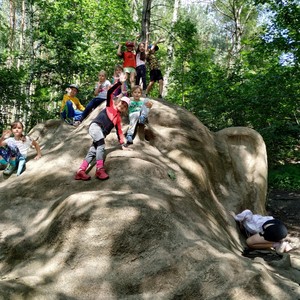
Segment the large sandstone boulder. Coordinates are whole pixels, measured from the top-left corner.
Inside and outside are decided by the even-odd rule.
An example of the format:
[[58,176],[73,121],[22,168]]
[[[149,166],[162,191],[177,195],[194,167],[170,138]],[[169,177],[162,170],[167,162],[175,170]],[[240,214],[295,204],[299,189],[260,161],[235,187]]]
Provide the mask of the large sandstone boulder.
[[[196,118],[186,110],[161,101],[155,101],[145,131],[139,129],[131,151],[121,151],[114,132],[107,137],[106,167],[111,179],[101,182],[94,177],[89,182],[75,181],[73,177],[91,142],[87,128],[96,111],[77,129],[54,119],[36,126],[30,133],[42,145],[43,157],[35,162],[32,151],[25,173],[18,177],[14,175],[0,182],[1,228],[0,253],[0,299],[274,299],[298,299],[300,294],[299,283],[299,270],[292,266],[290,255],[284,255],[282,259],[274,262],[267,262],[261,258],[252,260],[241,255],[244,245],[244,240],[229,213],[230,209],[237,212],[247,208],[264,215],[267,186],[267,156],[264,142],[258,133],[248,128],[229,128],[215,133],[211,132]],[[94,176],[94,166],[90,173]]]

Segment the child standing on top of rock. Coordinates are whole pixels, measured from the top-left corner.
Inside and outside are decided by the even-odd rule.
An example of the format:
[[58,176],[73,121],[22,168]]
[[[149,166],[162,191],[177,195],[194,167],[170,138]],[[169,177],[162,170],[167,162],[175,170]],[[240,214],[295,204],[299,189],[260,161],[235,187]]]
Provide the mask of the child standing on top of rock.
[[94,92],[95,98],[94,98],[88,103],[81,116],[79,120],[81,123],[91,112],[91,111],[97,107],[106,100],[107,96],[107,92],[111,86],[111,84],[107,78],[107,73],[103,70],[101,70],[98,75],[99,80],[100,81],[96,82]]
[[138,45],[136,53],[136,85],[140,85],[140,81],[142,80],[142,88],[145,93],[147,87],[146,78],[146,54],[145,50],[147,49],[148,45],[148,43],[142,42]]
[[124,137],[121,125],[121,113],[127,112],[130,99],[124,96],[115,104],[113,100],[113,92],[125,82],[126,78],[125,74],[122,74],[119,79],[120,81],[114,85],[108,90],[107,97],[106,108],[101,111],[97,116],[91,123],[89,127],[89,133],[93,140],[93,142],[86,156],[78,170],[75,175],[75,180],[88,180],[92,177],[86,174],[86,170],[93,159],[96,158],[96,177],[102,180],[108,179],[109,177],[104,167],[105,138],[111,131],[115,127],[119,141],[122,146],[123,151],[127,149],[126,144],[124,144]]
[[148,95],[153,86],[155,82],[159,82],[159,98],[162,98],[163,86],[163,77],[160,68],[158,60],[156,56],[156,53],[159,49],[160,48],[156,45],[164,40],[160,38],[159,40],[155,42],[151,45],[149,45],[149,51],[147,54],[147,58],[150,68],[150,82],[146,90],[146,95]]
[[131,88],[135,85],[136,65],[136,56],[134,51],[135,43],[131,41],[127,41],[125,45],[127,50],[122,52],[121,47],[122,49],[122,45],[120,42],[118,47],[117,54],[119,57],[123,58],[123,65],[124,71],[126,75],[126,81],[128,77],[129,74],[130,78],[129,77]]
[[83,112],[85,108],[81,103],[79,99],[76,96],[79,90],[78,86],[74,84],[70,84],[66,90],[67,92],[68,93],[64,95],[61,105],[60,111],[61,117],[67,124],[74,125],[75,122],[80,120],[82,113]]
[[129,128],[127,132],[127,144],[133,144],[133,138],[137,123],[138,124],[145,124],[146,121],[148,117],[149,111],[151,108],[153,104],[149,99],[141,98],[142,94],[142,90],[140,86],[135,86],[132,90],[132,96],[129,106],[128,111],[129,109],[129,121],[130,123]]

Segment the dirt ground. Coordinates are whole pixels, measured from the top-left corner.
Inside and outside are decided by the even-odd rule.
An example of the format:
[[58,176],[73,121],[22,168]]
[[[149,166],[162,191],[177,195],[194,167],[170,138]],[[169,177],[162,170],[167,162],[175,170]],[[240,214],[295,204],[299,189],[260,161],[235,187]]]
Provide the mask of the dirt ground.
[[289,235],[293,237],[300,237],[300,191],[296,191],[292,192],[290,191],[276,190],[272,190],[268,192],[267,203],[267,209],[269,214],[277,218],[282,220],[287,226],[289,231]]

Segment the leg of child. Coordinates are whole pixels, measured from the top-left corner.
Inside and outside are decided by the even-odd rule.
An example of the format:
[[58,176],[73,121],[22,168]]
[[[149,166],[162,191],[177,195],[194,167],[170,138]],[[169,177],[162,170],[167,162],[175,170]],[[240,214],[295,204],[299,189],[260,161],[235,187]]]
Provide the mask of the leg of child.
[[147,120],[150,109],[144,104],[141,109],[141,114],[140,112],[139,120],[138,120],[140,124],[145,124],[146,120]]
[[154,84],[154,81],[150,81],[150,82],[146,90],[146,94],[148,94],[152,88]]
[[146,68],[144,64],[141,69],[141,76],[143,85],[142,89],[144,90],[142,91],[145,91],[147,87],[146,80]]
[[136,74],[135,85],[140,85],[141,75],[141,66],[140,66],[136,68]]
[[4,169],[7,165],[8,161],[5,159],[6,151],[4,147],[0,147],[0,169]]
[[135,78],[136,74],[134,70],[133,72],[130,73],[130,83],[132,89],[135,85]]
[[[109,176],[106,172],[105,168],[104,167],[104,158],[105,148],[105,144],[102,144],[102,141],[98,141],[98,143],[96,151],[96,177],[100,179],[100,180],[104,180],[109,178]],[[103,141],[104,143],[104,140]]]
[[256,249],[267,249],[273,247],[274,242],[269,241],[265,240],[263,236],[259,235],[259,233],[253,235],[246,240],[246,242],[249,248]]
[[22,172],[24,168],[26,161],[24,157],[22,156],[19,158],[17,172],[17,176],[21,175]]
[[65,106],[61,114],[62,119],[63,119],[69,123],[73,123],[73,120],[75,113],[73,106],[73,105],[72,101],[68,100],[70,101],[67,101]]
[[129,122],[130,120],[129,128],[127,132],[127,138],[126,136],[127,142],[127,144],[132,144],[133,142],[133,137],[138,120],[139,120],[140,112],[134,112],[129,115]]
[[92,123],[89,128],[89,133],[93,139],[93,144],[96,150],[96,177],[102,180],[108,179],[110,177],[109,176],[106,172],[104,166],[104,158],[105,146],[104,135],[101,128],[98,124],[94,123]]
[[17,161],[16,157],[11,157],[8,164],[6,168],[3,172],[3,174],[7,175],[11,175],[14,171],[16,169],[16,165]]
[[91,175],[90,177],[87,173],[86,175],[86,171],[90,163],[96,155],[96,150],[94,146],[92,145],[89,149],[87,154],[85,158],[82,162],[78,170],[75,175],[75,180],[83,180],[85,181],[91,179]]
[[93,98],[87,105],[85,108],[85,109],[82,113],[80,121],[82,121],[90,114],[92,110],[99,106],[100,104],[106,100],[107,99],[97,98]]
[[163,87],[163,79],[160,79],[159,82],[159,97],[161,98],[162,97]]
[[74,110],[74,121],[81,121],[82,113],[82,111],[78,110]]

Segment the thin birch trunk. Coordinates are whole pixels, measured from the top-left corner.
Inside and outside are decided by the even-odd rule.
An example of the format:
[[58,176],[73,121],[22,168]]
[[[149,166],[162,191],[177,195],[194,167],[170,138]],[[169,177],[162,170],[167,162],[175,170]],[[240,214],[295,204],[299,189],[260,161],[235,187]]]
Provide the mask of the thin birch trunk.
[[168,92],[168,87],[170,79],[170,75],[173,69],[174,65],[174,46],[175,40],[172,34],[174,26],[178,19],[178,12],[180,4],[180,0],[175,0],[174,3],[172,20],[170,33],[168,40],[167,52],[168,62],[166,71],[164,77],[164,86],[163,97],[167,96]]

